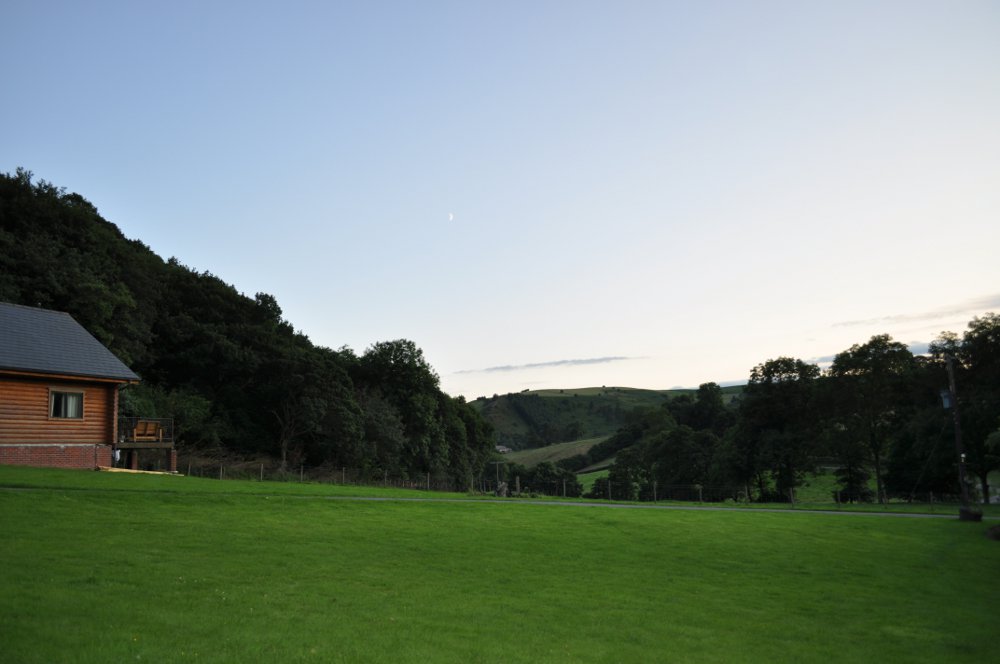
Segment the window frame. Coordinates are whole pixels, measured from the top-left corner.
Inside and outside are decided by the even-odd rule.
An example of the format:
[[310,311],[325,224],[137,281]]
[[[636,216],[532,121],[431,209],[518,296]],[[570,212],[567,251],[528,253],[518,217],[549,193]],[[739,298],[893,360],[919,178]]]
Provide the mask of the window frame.
[[[86,390],[80,389],[71,389],[63,387],[49,387],[48,412],[48,419],[54,421],[84,421],[85,408]],[[55,407],[56,395],[79,395],[80,399],[79,404],[79,415],[75,416],[59,415],[55,414]]]

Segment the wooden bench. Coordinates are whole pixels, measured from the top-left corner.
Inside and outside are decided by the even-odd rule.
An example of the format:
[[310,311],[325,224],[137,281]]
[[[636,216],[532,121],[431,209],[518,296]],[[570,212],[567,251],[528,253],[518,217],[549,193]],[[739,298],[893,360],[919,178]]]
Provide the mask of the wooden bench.
[[144,420],[139,420],[133,430],[133,441],[153,441],[162,442],[163,438],[163,429],[159,422]]

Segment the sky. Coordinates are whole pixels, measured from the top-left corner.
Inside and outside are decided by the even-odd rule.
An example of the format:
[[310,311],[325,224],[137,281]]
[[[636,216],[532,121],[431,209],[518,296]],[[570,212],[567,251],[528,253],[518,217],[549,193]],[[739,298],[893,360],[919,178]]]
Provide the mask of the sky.
[[21,168],[87,198],[128,236],[198,271],[209,271],[248,295],[274,294],[286,319],[318,345],[362,351],[375,342],[406,338],[418,344],[449,394],[469,397],[533,389],[610,385],[657,389],[745,381],[754,365],[784,355],[822,363],[878,333],[920,349],[944,330],[961,333],[973,316],[1000,309],[1000,2],[690,1],[297,2],[78,2],[7,0],[0,9],[0,56],[6,65],[0,95],[0,172]]

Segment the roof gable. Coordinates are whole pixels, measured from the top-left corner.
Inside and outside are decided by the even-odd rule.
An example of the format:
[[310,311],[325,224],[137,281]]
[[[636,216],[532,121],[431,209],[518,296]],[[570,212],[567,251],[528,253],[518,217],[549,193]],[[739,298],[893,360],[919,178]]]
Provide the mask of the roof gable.
[[139,377],[67,313],[0,302],[0,370],[7,370],[131,381],[138,381]]

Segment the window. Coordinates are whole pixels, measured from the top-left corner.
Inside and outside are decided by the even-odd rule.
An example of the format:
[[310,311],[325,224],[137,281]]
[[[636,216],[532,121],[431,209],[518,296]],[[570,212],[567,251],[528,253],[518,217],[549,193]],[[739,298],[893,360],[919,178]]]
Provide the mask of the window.
[[66,418],[81,419],[83,416],[83,392],[68,392],[50,391],[50,416],[53,418]]

